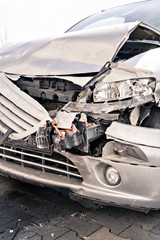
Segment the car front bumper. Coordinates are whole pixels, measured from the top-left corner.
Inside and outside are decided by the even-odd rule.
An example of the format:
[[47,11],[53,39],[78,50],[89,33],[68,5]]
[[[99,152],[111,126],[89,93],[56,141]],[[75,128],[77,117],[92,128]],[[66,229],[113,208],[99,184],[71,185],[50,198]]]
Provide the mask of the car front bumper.
[[[108,157],[101,157],[97,158],[90,156],[80,156],[65,152],[64,154],[66,158],[70,160],[78,171],[79,172],[73,174],[68,171],[69,174],[63,174],[64,168],[62,172],[55,171],[46,171],[45,169],[44,156],[42,156],[43,163],[42,167],[39,165],[35,165],[36,160],[36,155],[31,156],[30,160],[25,161],[26,156],[24,151],[22,151],[20,156],[20,150],[13,150],[8,147],[0,147],[0,157],[1,155],[0,164],[0,173],[22,181],[48,187],[56,187],[67,188],[76,195],[82,198],[86,198],[100,202],[104,204],[119,205],[121,206],[142,209],[159,209],[160,207],[160,166],[152,166],[147,163],[141,162],[137,163],[129,162],[130,161],[124,162],[117,161],[110,156]],[[121,182],[116,186],[109,186],[105,179],[104,172],[108,165],[117,169],[121,177]],[[27,158],[29,159],[30,155],[28,151]],[[37,156],[41,156],[38,153]],[[22,159],[19,161],[16,159]]]

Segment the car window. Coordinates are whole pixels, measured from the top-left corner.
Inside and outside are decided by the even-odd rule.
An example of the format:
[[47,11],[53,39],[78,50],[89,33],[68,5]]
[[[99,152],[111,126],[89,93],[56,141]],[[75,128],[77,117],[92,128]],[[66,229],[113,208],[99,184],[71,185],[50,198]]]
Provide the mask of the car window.
[[102,27],[110,25],[115,25],[115,24],[127,22],[142,21],[151,25],[155,26],[156,28],[160,28],[160,1],[158,0],[150,0],[142,2],[134,3],[118,7],[104,11],[98,14],[93,15],[83,20],[72,27],[67,31],[69,32],[74,31],[78,31],[84,29],[89,29]]
[[122,17],[113,17],[109,18],[101,19],[90,24],[85,27],[85,29],[97,28],[111,25],[123,23],[125,22],[125,19]]

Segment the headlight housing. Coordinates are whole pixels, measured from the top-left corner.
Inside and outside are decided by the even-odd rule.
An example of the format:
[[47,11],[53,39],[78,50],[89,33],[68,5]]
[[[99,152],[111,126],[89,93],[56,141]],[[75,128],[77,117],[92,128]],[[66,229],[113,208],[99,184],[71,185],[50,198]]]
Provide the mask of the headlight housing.
[[136,79],[133,79],[121,81],[117,81],[111,82],[106,83],[102,81],[97,83],[93,93],[93,96],[94,102],[105,102],[119,100],[135,97],[140,97],[147,96],[152,94],[155,88],[155,79],[153,78],[140,78]]

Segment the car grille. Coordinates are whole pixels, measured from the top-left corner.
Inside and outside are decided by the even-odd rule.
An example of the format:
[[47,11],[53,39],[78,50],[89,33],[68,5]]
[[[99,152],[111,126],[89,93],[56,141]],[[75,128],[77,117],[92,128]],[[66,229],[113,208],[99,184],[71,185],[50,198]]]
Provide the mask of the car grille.
[[4,73],[0,73],[0,131],[4,133],[5,134],[9,128],[10,129],[14,130],[10,137],[11,138],[15,140],[22,139],[28,136],[37,131],[38,127],[43,125],[46,121],[47,120],[51,120],[51,119],[48,112],[36,101],[28,95],[20,90],[17,86],[6,77]]
[[44,173],[52,173],[68,177],[69,178],[76,178],[82,181],[82,177],[77,168],[69,159],[62,155],[58,153],[53,153],[52,156],[47,155],[42,153],[38,153],[34,154],[33,152],[16,148],[14,147],[9,147],[4,145],[0,147],[0,153],[1,159],[2,159],[7,162],[11,162],[16,165],[21,165],[22,168],[31,168]]

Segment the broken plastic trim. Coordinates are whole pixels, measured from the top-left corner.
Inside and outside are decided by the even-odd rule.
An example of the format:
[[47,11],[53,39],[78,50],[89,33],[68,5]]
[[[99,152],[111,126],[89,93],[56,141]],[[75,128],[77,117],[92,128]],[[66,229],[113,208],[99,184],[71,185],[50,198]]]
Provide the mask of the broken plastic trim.
[[8,137],[9,137],[12,132],[13,134],[13,131],[10,127],[0,140],[0,144],[1,146]]
[[71,127],[71,129],[66,129],[58,128],[57,125],[56,120],[51,121],[53,122],[47,121],[45,126],[39,128],[36,134],[36,139],[37,147],[41,149],[48,149],[52,146],[55,150],[62,151],[67,149],[76,148],[80,150],[80,151],[88,153],[89,149],[89,143],[105,135],[106,126],[105,125],[97,124],[89,124],[80,120],[78,121],[75,120]]
[[148,95],[150,96],[136,98],[132,98],[127,100],[121,101],[112,102],[102,103],[83,103],[79,102],[75,103],[76,102],[70,102],[63,107],[63,111],[64,110],[68,112],[75,112],[94,113],[110,113],[110,112],[128,108],[132,108],[146,103],[149,102],[155,101],[153,96],[152,95]]

